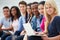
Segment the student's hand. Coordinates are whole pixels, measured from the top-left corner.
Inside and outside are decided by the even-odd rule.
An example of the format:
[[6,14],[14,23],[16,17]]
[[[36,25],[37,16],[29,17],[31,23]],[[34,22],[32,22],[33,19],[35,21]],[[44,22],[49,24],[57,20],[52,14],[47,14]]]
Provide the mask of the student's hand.
[[26,33],[23,39],[24,40],[28,40],[28,35]]
[[45,40],[49,40],[48,36],[46,35],[45,35],[41,37],[43,38],[41,39]]
[[25,32],[27,31],[23,30],[20,35],[25,35],[27,33]]
[[46,34],[49,32],[45,31],[42,33]]
[[45,33],[41,32],[35,32],[36,35],[43,35]]
[[34,31],[35,35],[38,35],[39,32]]

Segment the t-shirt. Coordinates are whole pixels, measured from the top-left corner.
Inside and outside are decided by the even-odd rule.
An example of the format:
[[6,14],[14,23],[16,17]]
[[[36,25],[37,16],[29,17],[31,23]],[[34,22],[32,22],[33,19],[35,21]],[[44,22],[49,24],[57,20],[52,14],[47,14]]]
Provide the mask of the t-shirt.
[[17,31],[18,27],[18,19],[14,20],[13,19],[12,27],[13,25],[14,32],[12,33],[15,33]]
[[5,17],[0,20],[0,24],[2,24],[5,28],[10,27],[11,23],[12,23],[11,18],[6,19]]
[[49,37],[53,37],[59,35],[60,29],[60,16],[56,16],[53,20],[48,26],[48,35]]
[[[1,19],[0,23],[2,26],[2,28],[9,28],[12,23],[11,17],[7,19],[5,17]],[[9,32],[9,30],[2,30],[5,32]]]

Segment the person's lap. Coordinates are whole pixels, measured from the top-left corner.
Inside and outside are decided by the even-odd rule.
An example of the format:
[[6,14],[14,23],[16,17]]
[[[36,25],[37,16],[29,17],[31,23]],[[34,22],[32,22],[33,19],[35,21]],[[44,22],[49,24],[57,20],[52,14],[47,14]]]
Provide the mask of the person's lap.
[[12,36],[8,36],[5,40],[12,40]]
[[28,36],[28,40],[42,40],[41,36]]
[[18,40],[23,40],[24,36],[24,35],[20,36],[19,36],[15,39]]
[[[23,40],[24,36],[23,35],[21,36],[16,36],[18,37],[14,39],[16,40]],[[5,39],[8,40],[12,40],[12,36],[9,36]]]
[[[42,40],[41,36],[28,36],[28,40]],[[22,35],[23,36],[19,36],[14,40],[23,40],[24,36]],[[5,39],[8,40],[12,40],[12,36],[9,36]]]
[[4,39],[12,34],[3,33],[2,37],[1,35],[1,40],[6,40]]

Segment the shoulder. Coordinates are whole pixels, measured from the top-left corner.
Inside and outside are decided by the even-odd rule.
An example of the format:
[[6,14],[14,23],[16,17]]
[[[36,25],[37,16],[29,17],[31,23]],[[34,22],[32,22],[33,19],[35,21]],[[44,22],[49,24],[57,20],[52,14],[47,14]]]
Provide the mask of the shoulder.
[[4,24],[3,23],[5,20],[4,16],[2,19],[1,17],[0,24]]
[[33,18],[33,21],[36,17],[37,16],[33,16],[32,20]]
[[57,23],[56,24],[60,23],[60,16],[55,16],[54,21],[53,19],[53,23]]
[[2,19],[1,17],[1,21],[4,21],[5,20],[4,16]]
[[23,21],[22,20],[22,16],[20,17],[19,18],[19,22]]
[[23,16],[19,17],[19,20],[23,19],[22,18],[22,17]]
[[32,18],[32,21],[35,21],[36,17],[34,15]]
[[54,21],[60,21],[60,16],[56,16],[54,19],[56,20]]

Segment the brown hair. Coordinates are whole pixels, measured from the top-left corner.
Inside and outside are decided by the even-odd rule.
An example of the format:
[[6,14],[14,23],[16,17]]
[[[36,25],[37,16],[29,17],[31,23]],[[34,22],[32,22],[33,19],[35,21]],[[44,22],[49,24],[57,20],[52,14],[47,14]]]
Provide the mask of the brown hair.
[[22,4],[27,6],[27,3],[25,1],[21,1],[20,0],[19,5]]

